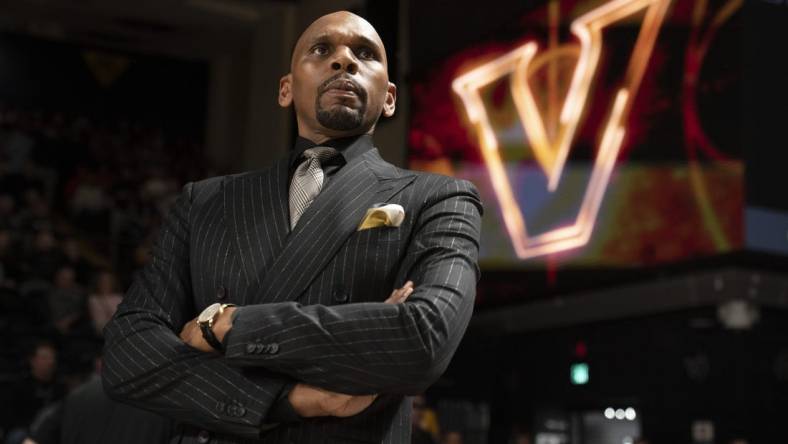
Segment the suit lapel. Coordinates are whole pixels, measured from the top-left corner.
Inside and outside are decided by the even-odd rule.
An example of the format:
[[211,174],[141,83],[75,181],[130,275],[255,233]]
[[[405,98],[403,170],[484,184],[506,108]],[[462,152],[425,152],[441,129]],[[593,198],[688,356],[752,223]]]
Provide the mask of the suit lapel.
[[225,214],[230,235],[235,239],[244,273],[250,285],[259,284],[285,244],[289,231],[287,198],[288,161],[286,156],[270,168],[258,173],[234,177],[226,182],[224,189]]
[[295,300],[305,291],[309,284],[333,257],[357,227],[367,209],[375,203],[387,201],[416,177],[412,175],[400,175],[397,169],[384,161],[374,148],[346,164],[329,182],[326,187],[304,213],[295,229],[286,240],[283,248],[260,285],[251,284],[246,300],[265,303]]

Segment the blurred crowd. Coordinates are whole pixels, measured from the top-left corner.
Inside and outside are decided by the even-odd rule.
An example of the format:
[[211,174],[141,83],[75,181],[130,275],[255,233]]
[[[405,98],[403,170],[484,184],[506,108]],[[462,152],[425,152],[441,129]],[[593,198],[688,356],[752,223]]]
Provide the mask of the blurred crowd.
[[148,252],[162,217],[185,181],[201,177],[200,146],[196,140],[180,135],[168,134],[158,128],[108,116],[90,117],[85,115],[20,109],[0,104],[0,306],[0,328],[7,340],[0,353],[0,442],[18,442],[42,408],[60,399],[94,373],[101,350],[103,327],[113,315],[134,272],[148,261]]

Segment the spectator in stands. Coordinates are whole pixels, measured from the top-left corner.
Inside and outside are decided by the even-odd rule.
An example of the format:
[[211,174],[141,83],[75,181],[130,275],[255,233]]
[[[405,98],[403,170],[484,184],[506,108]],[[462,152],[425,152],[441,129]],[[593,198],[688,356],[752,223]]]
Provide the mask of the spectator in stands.
[[103,336],[103,329],[106,324],[114,314],[118,305],[122,300],[122,294],[117,291],[115,277],[113,273],[108,271],[102,271],[96,276],[93,291],[89,297],[88,302],[88,306],[93,325],[98,335]]
[[85,293],[83,289],[76,281],[76,275],[74,269],[70,266],[63,266],[56,272],[54,288],[50,291],[48,300],[51,312],[51,318],[55,326],[60,333],[65,334],[69,333],[72,329],[77,321],[82,317],[85,307]]
[[19,219],[16,206],[16,200],[12,194],[5,192],[4,184],[0,180],[0,187],[3,191],[0,195],[0,220],[6,227],[13,228],[19,228]]
[[463,444],[464,440],[463,441],[463,436],[461,432],[456,430],[448,430],[443,433],[441,444]]
[[76,187],[70,203],[73,216],[80,227],[106,232],[108,220],[107,219],[111,205],[110,199],[106,191],[109,187],[108,184],[101,180],[100,176],[94,172],[90,171]]
[[79,241],[73,237],[69,237],[62,242],[62,251],[64,255],[65,264],[73,268],[76,274],[76,279],[79,284],[88,284],[91,280],[93,276],[93,267],[84,257],[81,250]]
[[100,373],[101,359],[97,357],[94,373],[83,383],[72,391],[63,401],[43,410],[31,425],[28,437],[22,444],[102,444],[106,443],[121,444],[164,443],[171,437],[173,424],[169,419],[153,413],[111,400],[104,391],[101,382]]
[[56,271],[60,268],[65,261],[64,255],[58,247],[57,242],[53,233],[50,228],[44,228],[36,232],[32,248],[24,258],[25,264],[24,270],[26,279],[40,279],[48,281],[52,280]]
[[148,178],[142,185],[140,192],[141,197],[144,202],[148,202],[158,208],[160,212],[165,214],[171,203],[177,196],[180,190],[176,181],[171,177],[169,177],[164,169],[160,168],[152,168]]
[[4,403],[13,405],[6,413],[7,418],[3,418],[6,422],[9,432],[6,436],[6,444],[19,444],[27,434],[27,429],[33,419],[41,409],[62,398],[65,393],[64,387],[58,380],[56,376],[57,362],[57,355],[54,345],[47,341],[39,341],[34,344],[28,360],[29,372],[22,380],[13,385]]
[[7,171],[12,174],[16,174],[21,173],[31,158],[35,143],[29,132],[29,119],[20,113],[10,116],[13,120],[11,125],[8,130],[3,132],[2,156],[6,160],[7,166]]
[[51,229],[53,224],[49,203],[43,195],[40,188],[31,186],[24,191],[22,198],[23,198],[24,206],[18,213],[20,228],[32,230],[40,230]]

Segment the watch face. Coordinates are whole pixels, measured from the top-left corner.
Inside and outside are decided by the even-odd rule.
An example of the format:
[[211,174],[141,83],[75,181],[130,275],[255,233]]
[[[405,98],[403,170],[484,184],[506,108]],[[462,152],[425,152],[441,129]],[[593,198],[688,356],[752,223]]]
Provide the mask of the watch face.
[[221,305],[220,303],[214,303],[203,310],[198,317],[198,323],[205,323],[211,321],[215,316],[219,312]]

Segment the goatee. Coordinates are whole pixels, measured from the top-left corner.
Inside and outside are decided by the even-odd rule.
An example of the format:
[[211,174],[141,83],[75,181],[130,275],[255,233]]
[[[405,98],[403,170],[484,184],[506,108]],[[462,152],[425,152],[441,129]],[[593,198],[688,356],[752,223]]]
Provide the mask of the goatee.
[[363,118],[363,104],[361,110],[357,110],[342,106],[334,106],[330,109],[324,109],[318,104],[316,117],[318,122],[323,126],[332,130],[345,131],[359,128],[362,124]]
[[[328,79],[320,85],[316,99],[316,120],[323,126],[330,129],[340,131],[346,131],[359,128],[363,123],[363,118],[366,113],[367,101],[367,93],[357,82],[344,73],[340,73]],[[357,110],[340,104],[334,105],[327,109],[322,106],[320,100],[331,84],[341,78],[354,84],[356,94],[361,105]]]

